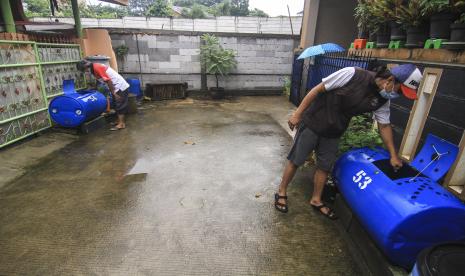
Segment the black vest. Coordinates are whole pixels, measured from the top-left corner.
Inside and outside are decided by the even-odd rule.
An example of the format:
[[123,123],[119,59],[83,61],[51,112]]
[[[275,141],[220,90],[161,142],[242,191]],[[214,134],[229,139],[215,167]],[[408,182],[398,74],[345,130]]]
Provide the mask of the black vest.
[[337,138],[341,136],[347,128],[352,117],[363,113],[375,111],[388,101],[379,95],[379,88],[375,82],[375,73],[358,68],[356,68],[355,73],[351,80],[343,87],[321,93],[317,97],[308,109],[304,112],[303,123],[310,129],[320,136],[330,138]]

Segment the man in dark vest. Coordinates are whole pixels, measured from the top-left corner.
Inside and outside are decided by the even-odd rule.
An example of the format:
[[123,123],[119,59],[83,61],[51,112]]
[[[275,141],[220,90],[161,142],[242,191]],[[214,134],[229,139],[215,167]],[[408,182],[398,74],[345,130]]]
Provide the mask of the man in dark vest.
[[368,112],[373,112],[373,117],[378,123],[379,131],[384,144],[391,156],[390,162],[393,167],[398,169],[403,165],[398,156],[394,145],[392,130],[389,119],[390,111],[390,100],[398,97],[402,93],[406,98],[416,100],[416,91],[422,78],[420,70],[411,64],[404,64],[388,70],[384,66],[373,72],[354,67],[348,67],[338,71],[324,79],[306,95],[301,104],[288,121],[291,130],[297,128],[293,146],[288,156],[288,162],[285,168],[279,190],[275,195],[275,206],[277,210],[284,213],[288,211],[287,196],[287,188],[299,166],[305,162],[311,152],[315,149],[317,160],[316,169],[314,177],[314,188],[310,203],[313,208],[329,218],[333,219],[337,218],[334,212],[322,202],[321,197],[325,183],[335,161],[338,148],[339,139],[347,128],[352,117]]

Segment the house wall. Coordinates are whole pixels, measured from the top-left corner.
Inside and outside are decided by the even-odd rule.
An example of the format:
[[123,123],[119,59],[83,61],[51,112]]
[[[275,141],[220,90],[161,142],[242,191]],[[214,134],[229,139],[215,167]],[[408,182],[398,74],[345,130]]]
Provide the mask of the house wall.
[[[124,61],[119,61],[118,66],[121,73],[129,77],[139,77],[139,72],[141,72],[143,83],[187,82],[190,90],[201,90],[200,38],[200,34],[187,33],[141,34],[110,32],[113,48],[126,44],[130,51]],[[233,49],[236,53],[237,67],[230,76],[220,79],[220,86],[230,89],[259,89],[282,88],[286,77],[290,76],[292,68],[292,62],[293,50],[299,41],[296,37],[288,36],[270,35],[262,36],[254,34],[253,36],[223,33],[218,35],[220,42],[224,48]],[[208,76],[208,86],[215,86],[215,81],[213,76]],[[137,42],[139,47],[139,56],[137,48]]]
[[356,21],[353,16],[353,12],[357,2],[356,0],[346,0],[342,1],[338,0],[321,0],[319,3],[319,9],[316,28],[314,44],[320,44],[329,42],[336,43],[346,48],[349,48],[351,42],[353,42],[357,35]]
[[[463,88],[465,87],[465,68],[461,66],[453,66],[423,63],[419,63],[415,65],[422,69],[426,67],[439,68],[444,69],[439,83],[438,88],[435,96],[421,136],[423,141],[429,132],[430,133],[445,139],[455,144],[459,143],[463,132],[465,128],[465,92]],[[396,146],[400,146],[409,117],[410,112],[413,106],[413,101],[405,99],[404,97],[400,97],[391,102],[391,122],[394,128],[394,135]],[[402,64],[399,62],[395,62],[387,60],[380,60],[381,63],[387,64],[391,63]]]

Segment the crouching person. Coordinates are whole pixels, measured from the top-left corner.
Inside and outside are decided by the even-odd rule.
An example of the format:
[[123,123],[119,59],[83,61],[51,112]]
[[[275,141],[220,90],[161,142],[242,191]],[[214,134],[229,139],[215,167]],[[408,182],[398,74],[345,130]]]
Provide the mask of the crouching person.
[[110,130],[114,131],[123,129],[126,127],[125,120],[125,115],[128,111],[128,91],[129,85],[122,76],[110,67],[103,64],[97,63],[93,63],[86,60],[82,60],[77,63],[77,69],[83,72],[90,71],[97,80],[98,81],[104,83],[108,86],[109,91],[111,92],[114,103],[114,108],[116,112],[117,116],[117,121],[114,127],[113,126]]
[[324,204],[321,199],[324,186],[337,156],[339,139],[346,130],[352,117],[368,112],[373,112],[374,118],[378,122],[380,134],[385,146],[390,154],[390,163],[396,169],[401,167],[402,163],[398,156],[394,146],[392,130],[389,119],[390,115],[390,100],[399,97],[401,93],[407,98],[412,100],[416,99],[416,91],[422,78],[421,72],[413,64],[404,64],[388,70],[384,67],[379,68],[374,72],[352,67],[342,69],[327,77],[307,94],[298,108],[290,118],[288,124],[291,129],[297,128],[293,146],[288,155],[288,159],[278,191],[275,195],[275,207],[279,212],[288,212],[287,187],[293,178],[298,167],[302,165],[312,151],[316,151],[317,161],[316,170],[313,181],[314,189],[309,204],[323,215],[331,219],[337,219],[336,215],[332,209]]

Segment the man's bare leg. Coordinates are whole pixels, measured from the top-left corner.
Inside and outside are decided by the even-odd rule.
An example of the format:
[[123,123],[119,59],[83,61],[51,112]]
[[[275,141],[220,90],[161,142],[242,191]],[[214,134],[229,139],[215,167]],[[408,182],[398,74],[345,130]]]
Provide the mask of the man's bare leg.
[[[319,206],[323,204],[322,199],[322,193],[329,173],[320,169],[316,169],[313,182],[314,182],[314,187],[312,196],[310,202],[311,205],[315,206]],[[327,214],[329,211],[329,209],[325,207],[325,208],[320,209],[322,213]]]
[[[286,196],[287,194],[287,188],[289,184],[292,180],[295,174],[298,167],[290,161],[288,161],[285,167],[280,185],[279,184],[279,189],[278,194],[281,196]],[[278,202],[283,203],[281,204],[286,204],[286,199],[279,199]]]

